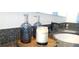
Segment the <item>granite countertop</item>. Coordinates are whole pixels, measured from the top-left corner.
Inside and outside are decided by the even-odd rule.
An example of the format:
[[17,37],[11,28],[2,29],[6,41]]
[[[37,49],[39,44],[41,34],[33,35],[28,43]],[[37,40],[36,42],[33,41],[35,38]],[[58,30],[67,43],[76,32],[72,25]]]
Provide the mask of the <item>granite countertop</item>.
[[20,33],[20,29],[18,28],[12,28],[10,29],[4,29],[0,30],[0,47],[16,47],[16,39],[19,39],[20,34],[19,36]]

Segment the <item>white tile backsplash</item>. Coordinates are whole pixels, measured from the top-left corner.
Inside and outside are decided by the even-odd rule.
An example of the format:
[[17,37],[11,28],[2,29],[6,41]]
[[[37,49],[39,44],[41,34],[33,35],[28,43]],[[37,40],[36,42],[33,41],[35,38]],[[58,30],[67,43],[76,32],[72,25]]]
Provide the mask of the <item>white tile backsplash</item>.
[[[34,11],[33,13],[31,12],[31,13],[24,13],[24,12],[0,12],[0,29],[6,29],[6,28],[15,28],[15,27],[20,27],[23,22],[25,21],[25,19],[24,16],[23,16],[24,14],[29,14],[29,23],[32,25],[38,20],[34,19],[33,16],[40,15],[40,21],[44,25],[44,24],[51,24],[51,22],[64,22],[66,18],[63,18],[63,17],[56,17],[56,19],[54,19],[54,16],[52,17],[52,15],[49,15],[49,14],[43,14],[43,13],[35,13]],[[57,19],[57,20],[56,20]]]

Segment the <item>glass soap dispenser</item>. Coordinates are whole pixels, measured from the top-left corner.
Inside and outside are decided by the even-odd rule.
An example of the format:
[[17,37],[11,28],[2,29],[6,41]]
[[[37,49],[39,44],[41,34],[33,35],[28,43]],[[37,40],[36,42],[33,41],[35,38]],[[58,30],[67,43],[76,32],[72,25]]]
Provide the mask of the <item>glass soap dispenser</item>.
[[32,28],[31,24],[28,23],[28,15],[24,14],[25,20],[26,18],[25,24],[24,22],[21,26],[21,42],[23,43],[27,43],[31,42],[32,34]]
[[36,31],[37,27],[41,26],[40,20],[40,16],[33,16],[36,18],[37,22],[35,24],[34,22],[33,31],[33,37],[36,38]]

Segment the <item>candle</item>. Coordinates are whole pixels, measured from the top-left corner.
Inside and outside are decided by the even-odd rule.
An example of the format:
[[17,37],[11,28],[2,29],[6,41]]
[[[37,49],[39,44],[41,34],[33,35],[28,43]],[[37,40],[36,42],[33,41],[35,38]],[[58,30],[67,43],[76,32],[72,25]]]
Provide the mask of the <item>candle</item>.
[[36,38],[37,44],[44,45],[46,45],[48,42],[48,27],[42,26],[38,27],[37,26],[36,34]]

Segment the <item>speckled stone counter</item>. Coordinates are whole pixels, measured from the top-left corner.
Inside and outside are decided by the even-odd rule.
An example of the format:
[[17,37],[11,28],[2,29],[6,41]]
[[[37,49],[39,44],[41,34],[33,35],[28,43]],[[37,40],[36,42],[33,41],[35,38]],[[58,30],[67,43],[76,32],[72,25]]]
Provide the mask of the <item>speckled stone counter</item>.
[[[17,39],[20,39],[20,28],[2,29],[2,30],[0,30],[0,47],[16,47],[17,45],[16,41]],[[79,23],[75,23],[73,24],[73,23],[66,23],[69,24],[68,30],[74,30],[77,31],[77,33],[79,35]],[[59,32],[63,32],[63,30],[65,29],[65,27],[63,27],[63,24],[65,24],[65,23],[62,23],[59,25],[60,27],[58,28],[59,31],[56,31],[58,34]],[[51,35],[55,34],[52,32]],[[60,30],[59,29],[60,29]]]
[[20,28],[12,28],[10,29],[6,29],[0,30],[0,47],[15,47],[16,45],[16,39],[19,39]]
[[[17,45],[16,40],[19,39],[20,39],[20,26],[19,28],[15,28],[5,29],[1,29],[0,32],[0,47],[16,47]],[[46,24],[45,26],[47,26]]]

